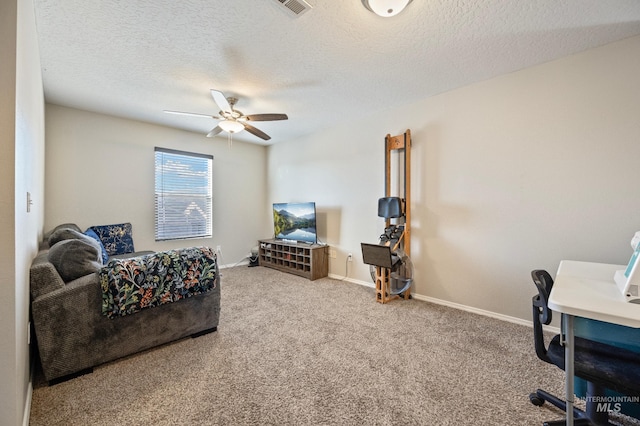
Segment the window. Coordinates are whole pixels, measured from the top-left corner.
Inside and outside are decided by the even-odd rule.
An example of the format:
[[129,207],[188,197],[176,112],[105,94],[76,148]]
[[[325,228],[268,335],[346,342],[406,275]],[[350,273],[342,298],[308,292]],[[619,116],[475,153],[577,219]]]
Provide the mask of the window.
[[212,168],[213,156],[166,149],[155,147],[155,241],[165,240],[208,237],[212,237]]

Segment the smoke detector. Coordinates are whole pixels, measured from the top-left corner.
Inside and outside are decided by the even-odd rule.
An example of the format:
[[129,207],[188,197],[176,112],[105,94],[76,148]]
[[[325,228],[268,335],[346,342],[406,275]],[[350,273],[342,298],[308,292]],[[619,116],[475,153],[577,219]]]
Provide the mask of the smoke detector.
[[280,4],[287,10],[295,16],[299,16],[311,9],[313,7],[309,3],[304,0],[275,0]]

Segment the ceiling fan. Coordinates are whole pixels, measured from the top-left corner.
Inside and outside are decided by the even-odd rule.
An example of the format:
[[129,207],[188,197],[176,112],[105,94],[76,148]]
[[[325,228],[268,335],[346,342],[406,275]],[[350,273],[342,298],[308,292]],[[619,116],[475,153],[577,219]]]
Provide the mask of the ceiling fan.
[[214,101],[220,110],[217,115],[212,115],[177,111],[163,110],[166,113],[212,118],[222,120],[205,136],[212,137],[224,131],[228,132],[230,135],[245,130],[254,135],[264,140],[271,140],[270,136],[248,123],[251,121],[264,121],[287,120],[288,116],[285,114],[274,113],[254,114],[246,115],[233,107],[237,103],[238,99],[234,97],[226,97],[222,92],[212,89],[210,91]]

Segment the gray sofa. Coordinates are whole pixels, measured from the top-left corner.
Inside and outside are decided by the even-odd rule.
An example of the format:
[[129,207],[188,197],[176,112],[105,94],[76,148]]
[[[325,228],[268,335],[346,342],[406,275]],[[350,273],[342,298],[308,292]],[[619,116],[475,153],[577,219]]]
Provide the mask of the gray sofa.
[[[53,265],[61,259],[52,255],[51,251],[61,252],[55,244],[49,248],[46,240],[41,250],[32,263],[30,274],[32,320],[45,379],[51,384],[87,372],[94,366],[188,336],[196,336],[217,330],[220,308],[220,276],[216,267],[214,287],[210,291],[126,315],[109,318],[102,312],[103,296],[99,270],[77,277],[65,270],[64,265],[69,265],[81,256],[75,254],[57,268]],[[154,252],[135,252],[117,256],[131,258]],[[91,264],[91,268],[103,268],[102,262],[97,258],[97,264]],[[83,250],[93,253],[92,249],[84,241]],[[80,243],[55,243],[68,246]]]

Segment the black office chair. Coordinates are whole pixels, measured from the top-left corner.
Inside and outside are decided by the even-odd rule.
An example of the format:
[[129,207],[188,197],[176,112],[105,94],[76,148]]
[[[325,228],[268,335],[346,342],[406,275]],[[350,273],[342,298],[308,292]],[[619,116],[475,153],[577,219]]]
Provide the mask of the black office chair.
[[[587,381],[586,412],[574,407],[575,425],[614,425],[608,421],[608,412],[604,410],[598,411],[598,396],[604,396],[605,389],[610,389],[625,395],[640,395],[640,354],[635,352],[575,336],[574,365],[574,375]],[[554,280],[546,270],[533,270],[531,274],[539,293],[532,298],[533,310],[534,340],[536,353],[539,358],[564,370],[565,362],[564,346],[560,344],[560,335],[554,336],[546,349],[545,345],[542,324],[548,325],[552,319],[552,312],[547,305]],[[535,393],[530,394],[529,399],[535,406],[541,406],[546,401],[566,412],[566,405],[565,401],[539,388]],[[564,420],[545,422],[544,426],[566,425]]]

